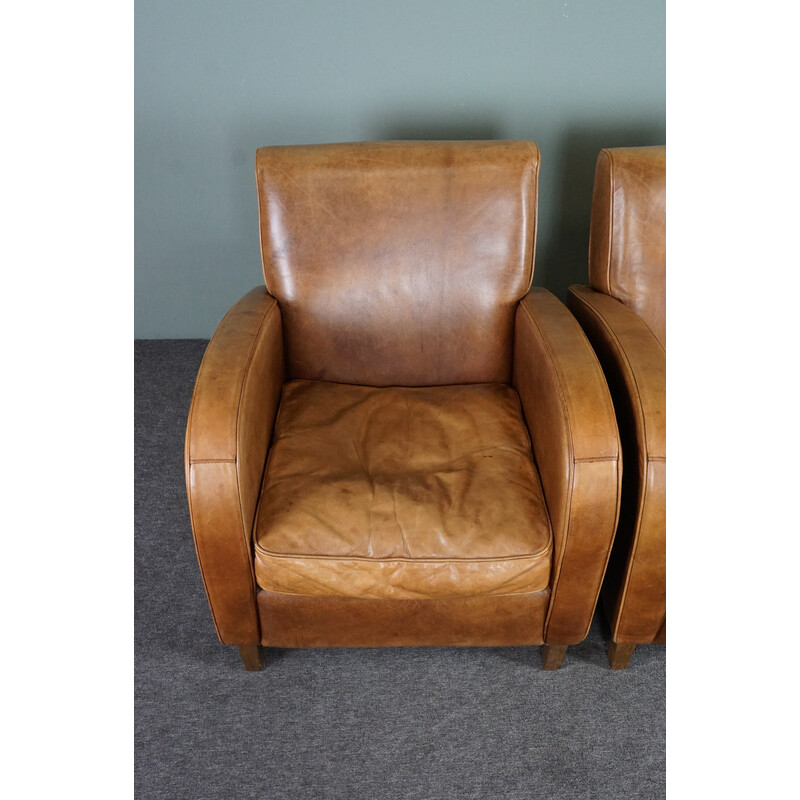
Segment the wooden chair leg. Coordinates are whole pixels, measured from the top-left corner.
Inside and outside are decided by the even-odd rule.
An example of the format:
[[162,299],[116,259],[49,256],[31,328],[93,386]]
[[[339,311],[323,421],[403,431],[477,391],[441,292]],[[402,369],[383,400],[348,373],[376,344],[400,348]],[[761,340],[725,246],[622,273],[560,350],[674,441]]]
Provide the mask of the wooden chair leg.
[[612,642],[609,644],[608,653],[608,658],[611,669],[626,669],[629,665],[631,657],[635,648],[635,644]]
[[567,649],[568,645],[542,645],[541,650],[542,665],[544,670],[557,670],[561,668]]
[[261,657],[258,645],[249,645],[238,645],[238,650],[244,666],[247,671],[260,671],[262,668]]

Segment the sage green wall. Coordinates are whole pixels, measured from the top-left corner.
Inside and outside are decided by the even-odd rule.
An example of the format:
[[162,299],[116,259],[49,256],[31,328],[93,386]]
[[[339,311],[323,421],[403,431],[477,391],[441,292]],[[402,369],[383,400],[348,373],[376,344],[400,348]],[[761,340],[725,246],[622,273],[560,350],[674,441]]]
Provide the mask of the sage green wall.
[[665,0],[393,0],[260,0],[137,0],[135,7],[135,337],[140,338],[209,338],[225,310],[248,289],[262,282],[253,165],[257,146],[383,139],[534,139],[541,149],[539,225],[534,284],[547,287],[563,299],[567,285],[585,280],[591,191],[595,159],[600,147],[665,144]]

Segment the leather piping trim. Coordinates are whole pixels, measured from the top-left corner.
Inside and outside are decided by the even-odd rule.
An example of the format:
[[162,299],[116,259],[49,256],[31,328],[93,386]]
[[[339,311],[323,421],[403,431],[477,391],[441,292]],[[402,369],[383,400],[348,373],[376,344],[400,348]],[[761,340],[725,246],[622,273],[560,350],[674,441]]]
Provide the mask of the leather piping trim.
[[[610,152],[606,149],[601,149],[598,160],[605,157],[608,161],[609,173],[609,183],[607,189],[608,206],[609,210],[607,225],[608,244],[606,248],[605,257],[606,263],[604,267],[604,271],[606,275],[606,282],[605,291],[611,296],[610,274],[611,266],[611,247],[613,228],[613,209],[612,205],[613,197],[613,161]],[[590,258],[593,259],[592,236],[592,226],[590,226],[589,249]]]
[[374,563],[397,562],[420,563],[491,563],[522,560],[538,558],[549,553],[553,547],[549,541],[547,547],[534,553],[509,556],[491,557],[493,556],[463,558],[455,557],[450,558],[446,557],[439,558],[429,557],[389,557],[381,558],[361,556],[313,554],[298,553],[294,554],[267,550],[256,543],[255,548],[264,555],[281,559],[295,560],[299,559],[306,560],[310,559],[319,560],[369,562]]
[[[567,550],[574,485],[575,465],[579,463],[588,463],[608,461],[619,461],[619,446],[616,458],[603,457],[595,459],[589,458],[575,459],[574,454],[572,427],[562,383],[550,345],[541,328],[528,308],[523,304],[523,309],[542,341],[546,355],[557,378],[559,397],[567,426],[569,449],[569,471],[568,476],[569,486],[565,502],[564,545],[557,565],[551,589],[551,598],[544,624],[544,639],[547,643],[547,634],[552,613],[557,597],[558,585],[564,558]],[[612,535],[604,560],[604,566],[595,590],[595,606],[610,555],[614,537]],[[619,511],[621,482],[618,469],[616,496],[617,518]],[[585,638],[591,625],[592,614],[581,639]]]
[[533,282],[535,255],[538,230],[538,195],[539,169],[541,161],[541,155],[538,146],[535,142],[530,142],[535,150],[536,158],[535,163],[532,167],[533,179],[533,185],[531,190],[533,194],[532,203],[532,222],[533,236],[529,261],[528,266],[528,276],[527,287],[521,296],[522,298],[529,293]]
[[450,601],[467,601],[477,598],[489,597],[493,598],[508,598],[533,597],[549,591],[549,586],[540,590],[522,593],[507,593],[492,595],[474,595],[447,597],[396,598],[369,598],[356,596],[338,595],[311,595],[299,594],[270,589],[266,590],[259,587],[258,594],[279,595],[292,598],[303,597],[317,600],[323,597],[333,598],[344,601],[352,601],[361,603],[382,602],[389,600],[393,603],[437,603],[443,600]]
[[612,294],[611,275],[611,253],[614,230],[614,209],[613,205],[614,189],[614,164],[612,154],[605,149],[601,152],[607,157],[609,166],[609,177],[608,194],[609,202],[608,239],[606,273],[606,283],[609,294]]
[[[264,226],[263,222],[265,210],[265,204],[262,200],[262,195],[260,175],[258,151],[257,150],[254,160],[254,170],[257,194],[257,200],[259,219],[258,231],[259,237],[259,250],[261,257],[262,276],[268,293],[273,296],[267,278],[267,254],[264,245]],[[284,340],[284,360],[286,352],[286,343]]]
[[[632,403],[635,407],[637,426],[641,428],[646,450],[650,450],[642,405],[638,400],[641,396],[636,374],[631,365],[626,352],[615,332],[601,312],[594,306],[576,292],[571,293],[600,323],[614,344],[615,350],[621,355],[621,361],[632,380],[636,390],[636,397]],[[647,481],[648,464],[652,462],[666,462],[666,456],[651,456],[646,452],[638,465],[641,471],[641,490],[637,503],[637,520],[630,553],[626,563],[630,564],[635,558],[641,537],[642,521],[642,514],[648,494]],[[624,581],[620,594],[618,608],[623,610],[631,580],[631,570],[626,568]],[[618,635],[622,613],[619,613],[614,621],[611,633],[614,641]],[[661,346],[659,340],[654,336],[656,343]]]

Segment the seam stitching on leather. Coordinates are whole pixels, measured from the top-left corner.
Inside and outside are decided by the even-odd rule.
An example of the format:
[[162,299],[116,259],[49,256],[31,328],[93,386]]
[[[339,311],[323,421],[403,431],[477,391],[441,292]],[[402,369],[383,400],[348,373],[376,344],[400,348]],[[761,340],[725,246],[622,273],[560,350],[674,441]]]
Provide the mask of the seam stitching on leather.
[[[498,598],[512,598],[516,599],[521,597],[535,599],[544,593],[549,593],[549,586],[542,589],[530,592],[517,592],[489,595],[454,595],[435,597],[380,598],[349,595],[328,595],[323,597],[327,600],[365,602],[380,602],[425,603],[438,604],[444,602],[452,602],[459,605],[465,600],[482,599],[487,597]],[[308,598],[316,600],[323,596],[283,591],[259,587],[258,593],[268,595],[279,595],[287,597],[297,597]]]
[[533,195],[532,210],[532,229],[533,235],[531,245],[531,251],[528,269],[529,272],[526,291],[523,297],[529,292],[533,281],[536,245],[538,233],[538,187],[539,169],[541,156],[537,145],[534,143],[536,155],[536,161],[532,168],[533,180],[533,184],[532,191]]
[[614,167],[613,158],[608,151],[604,151],[607,155],[609,163],[609,217],[608,232],[609,238],[607,252],[607,283],[609,294],[612,294],[611,275],[611,254],[614,230],[614,208],[613,204],[614,198]]
[[314,560],[347,561],[374,563],[396,562],[419,563],[440,563],[444,564],[453,563],[495,563],[499,561],[512,561],[537,560],[553,551],[550,545],[543,549],[534,553],[509,556],[460,558],[456,557],[449,558],[445,557],[441,558],[423,557],[418,558],[410,557],[374,557],[324,554],[286,553],[266,550],[256,542],[255,548],[262,554],[271,558],[290,560]]
[[604,148],[603,152],[608,160],[609,168],[608,202],[609,216],[607,227],[608,241],[606,251],[606,285],[608,293],[612,294],[611,283],[611,249],[613,238],[613,225],[614,221],[613,206],[614,164],[610,152]]

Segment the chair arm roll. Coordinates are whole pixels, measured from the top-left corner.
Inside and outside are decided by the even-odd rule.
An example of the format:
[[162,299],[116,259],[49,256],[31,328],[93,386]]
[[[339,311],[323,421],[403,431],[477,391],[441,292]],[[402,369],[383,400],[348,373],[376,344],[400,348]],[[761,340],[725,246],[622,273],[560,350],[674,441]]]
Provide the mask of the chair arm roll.
[[617,524],[621,478],[621,450],[612,402],[600,365],[577,321],[557,298],[544,289],[533,289],[519,304],[516,315],[513,372],[513,384],[520,397],[551,520],[554,541],[550,604],[545,629],[546,644],[574,644],[584,639],[589,630]]
[[277,301],[262,287],[256,287],[239,300],[226,314],[211,339],[199,369],[187,425],[185,455],[186,482],[192,528],[203,581],[220,641],[227,644],[258,644],[260,639],[255,592],[251,538],[255,513],[272,430],[285,377],[281,316]]

